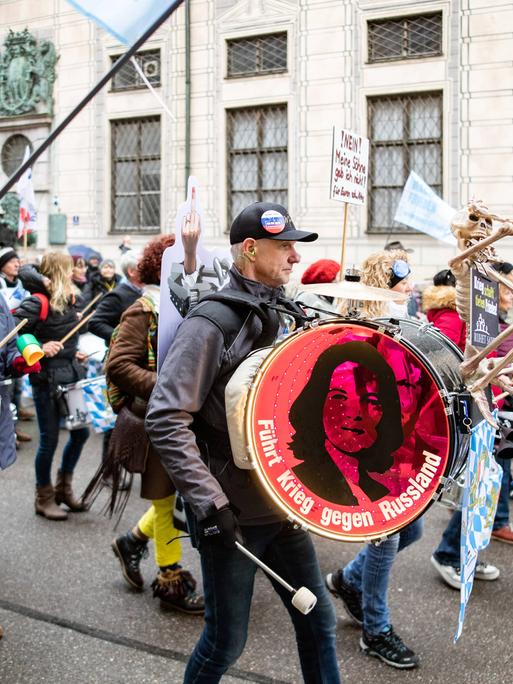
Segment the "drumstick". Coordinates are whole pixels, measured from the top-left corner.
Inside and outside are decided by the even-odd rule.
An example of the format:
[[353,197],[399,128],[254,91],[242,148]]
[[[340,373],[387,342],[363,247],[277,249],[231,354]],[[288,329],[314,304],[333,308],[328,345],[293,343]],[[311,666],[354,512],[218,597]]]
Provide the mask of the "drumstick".
[[502,393],[493,397],[493,403],[496,404],[503,399],[509,396],[511,394],[510,393],[506,391]]
[[89,314],[81,319],[78,324],[73,327],[63,338],[59,341],[62,345],[80,329],[95,313],[95,310]]
[[26,318],[21,320],[19,324],[16,325],[14,329],[7,334],[0,342],[0,349],[7,344],[11,339],[17,335],[18,331],[26,325],[28,321]]
[[269,567],[242,545],[235,540],[235,544],[238,549],[255,563],[263,570],[280,584],[288,591],[293,594],[292,603],[296,609],[306,615],[314,608],[317,602],[317,598],[307,587],[301,587],[297,590],[295,589]]
[[104,293],[99,293],[98,295],[87,304],[81,312],[83,314],[95,303],[102,297]]

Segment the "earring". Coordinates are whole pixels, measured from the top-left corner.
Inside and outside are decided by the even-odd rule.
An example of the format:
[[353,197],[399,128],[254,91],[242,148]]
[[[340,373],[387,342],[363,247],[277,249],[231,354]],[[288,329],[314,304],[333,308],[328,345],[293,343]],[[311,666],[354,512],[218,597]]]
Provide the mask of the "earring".
[[249,255],[254,257],[256,255],[256,251],[254,247],[250,247],[248,250],[248,253]]

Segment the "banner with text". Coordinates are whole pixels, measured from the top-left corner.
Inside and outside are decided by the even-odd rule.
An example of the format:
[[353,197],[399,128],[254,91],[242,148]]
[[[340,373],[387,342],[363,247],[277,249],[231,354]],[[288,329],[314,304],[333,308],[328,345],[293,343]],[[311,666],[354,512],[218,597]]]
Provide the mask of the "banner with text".
[[479,348],[484,348],[496,338],[499,332],[498,305],[498,284],[490,280],[479,273],[477,269],[473,268],[470,273],[471,279],[471,314],[470,318],[471,332],[471,344]]
[[456,211],[436,194],[416,173],[411,171],[406,183],[394,217],[394,221],[402,223],[443,242],[456,246],[456,240],[452,234],[450,227],[451,221]]
[[362,205],[365,200],[367,187],[369,144],[369,140],[347,130],[333,127],[332,162],[330,198],[342,202],[358,205]]

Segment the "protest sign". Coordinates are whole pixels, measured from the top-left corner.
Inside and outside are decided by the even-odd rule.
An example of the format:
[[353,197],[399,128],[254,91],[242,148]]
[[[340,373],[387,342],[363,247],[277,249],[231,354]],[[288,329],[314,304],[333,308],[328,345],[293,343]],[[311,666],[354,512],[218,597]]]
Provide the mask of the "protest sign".
[[471,311],[470,309],[471,344],[479,348],[484,348],[496,338],[499,332],[498,307],[498,284],[492,281],[480,274],[474,267],[470,272],[471,282]]
[[203,245],[203,237],[201,231],[196,251],[197,269],[195,273],[188,276],[184,275],[183,263],[185,254],[182,239],[186,216],[194,212],[198,213],[200,229],[204,226],[204,217],[201,205],[200,189],[196,178],[190,176],[188,182],[188,192],[186,201],[178,208],[175,221],[175,244],[165,250],[162,260],[161,273],[160,308],[158,335],[158,369],[159,371],[178,328],[189,308],[199,301],[202,295],[217,290],[227,279],[227,274],[232,262],[229,249],[207,250]]
[[331,183],[330,198],[342,202],[358,205],[363,205],[366,194],[368,170],[369,140],[347,130],[333,127]]
[[393,220],[402,223],[430,236],[451,245],[456,245],[456,240],[452,234],[450,227],[451,221],[456,211],[440,198],[415,172],[411,171],[405,186]]

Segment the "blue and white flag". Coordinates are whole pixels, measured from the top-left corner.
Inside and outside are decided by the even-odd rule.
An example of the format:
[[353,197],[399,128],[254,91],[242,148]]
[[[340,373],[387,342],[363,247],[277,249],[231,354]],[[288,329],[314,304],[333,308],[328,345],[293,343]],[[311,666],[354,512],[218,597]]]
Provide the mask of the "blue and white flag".
[[488,545],[491,537],[502,477],[502,468],[496,463],[493,453],[495,430],[488,422],[484,420],[472,429],[462,506],[461,551],[460,561],[461,575],[460,612],[455,642],[462,632],[466,608],[472,589],[478,553]]
[[456,211],[436,194],[416,173],[412,171],[404,187],[402,195],[394,217],[395,221],[402,223],[434,238],[452,245],[456,245],[456,240],[450,229],[450,223]]
[[94,429],[96,433],[107,431],[114,428],[116,420],[116,416],[113,412],[107,397],[106,383],[104,375],[99,377],[86,383],[82,386],[82,390],[84,401]]
[[119,42],[129,45],[133,43],[173,5],[178,6],[184,0],[68,0],[78,11],[94,21],[104,29],[116,37]]

